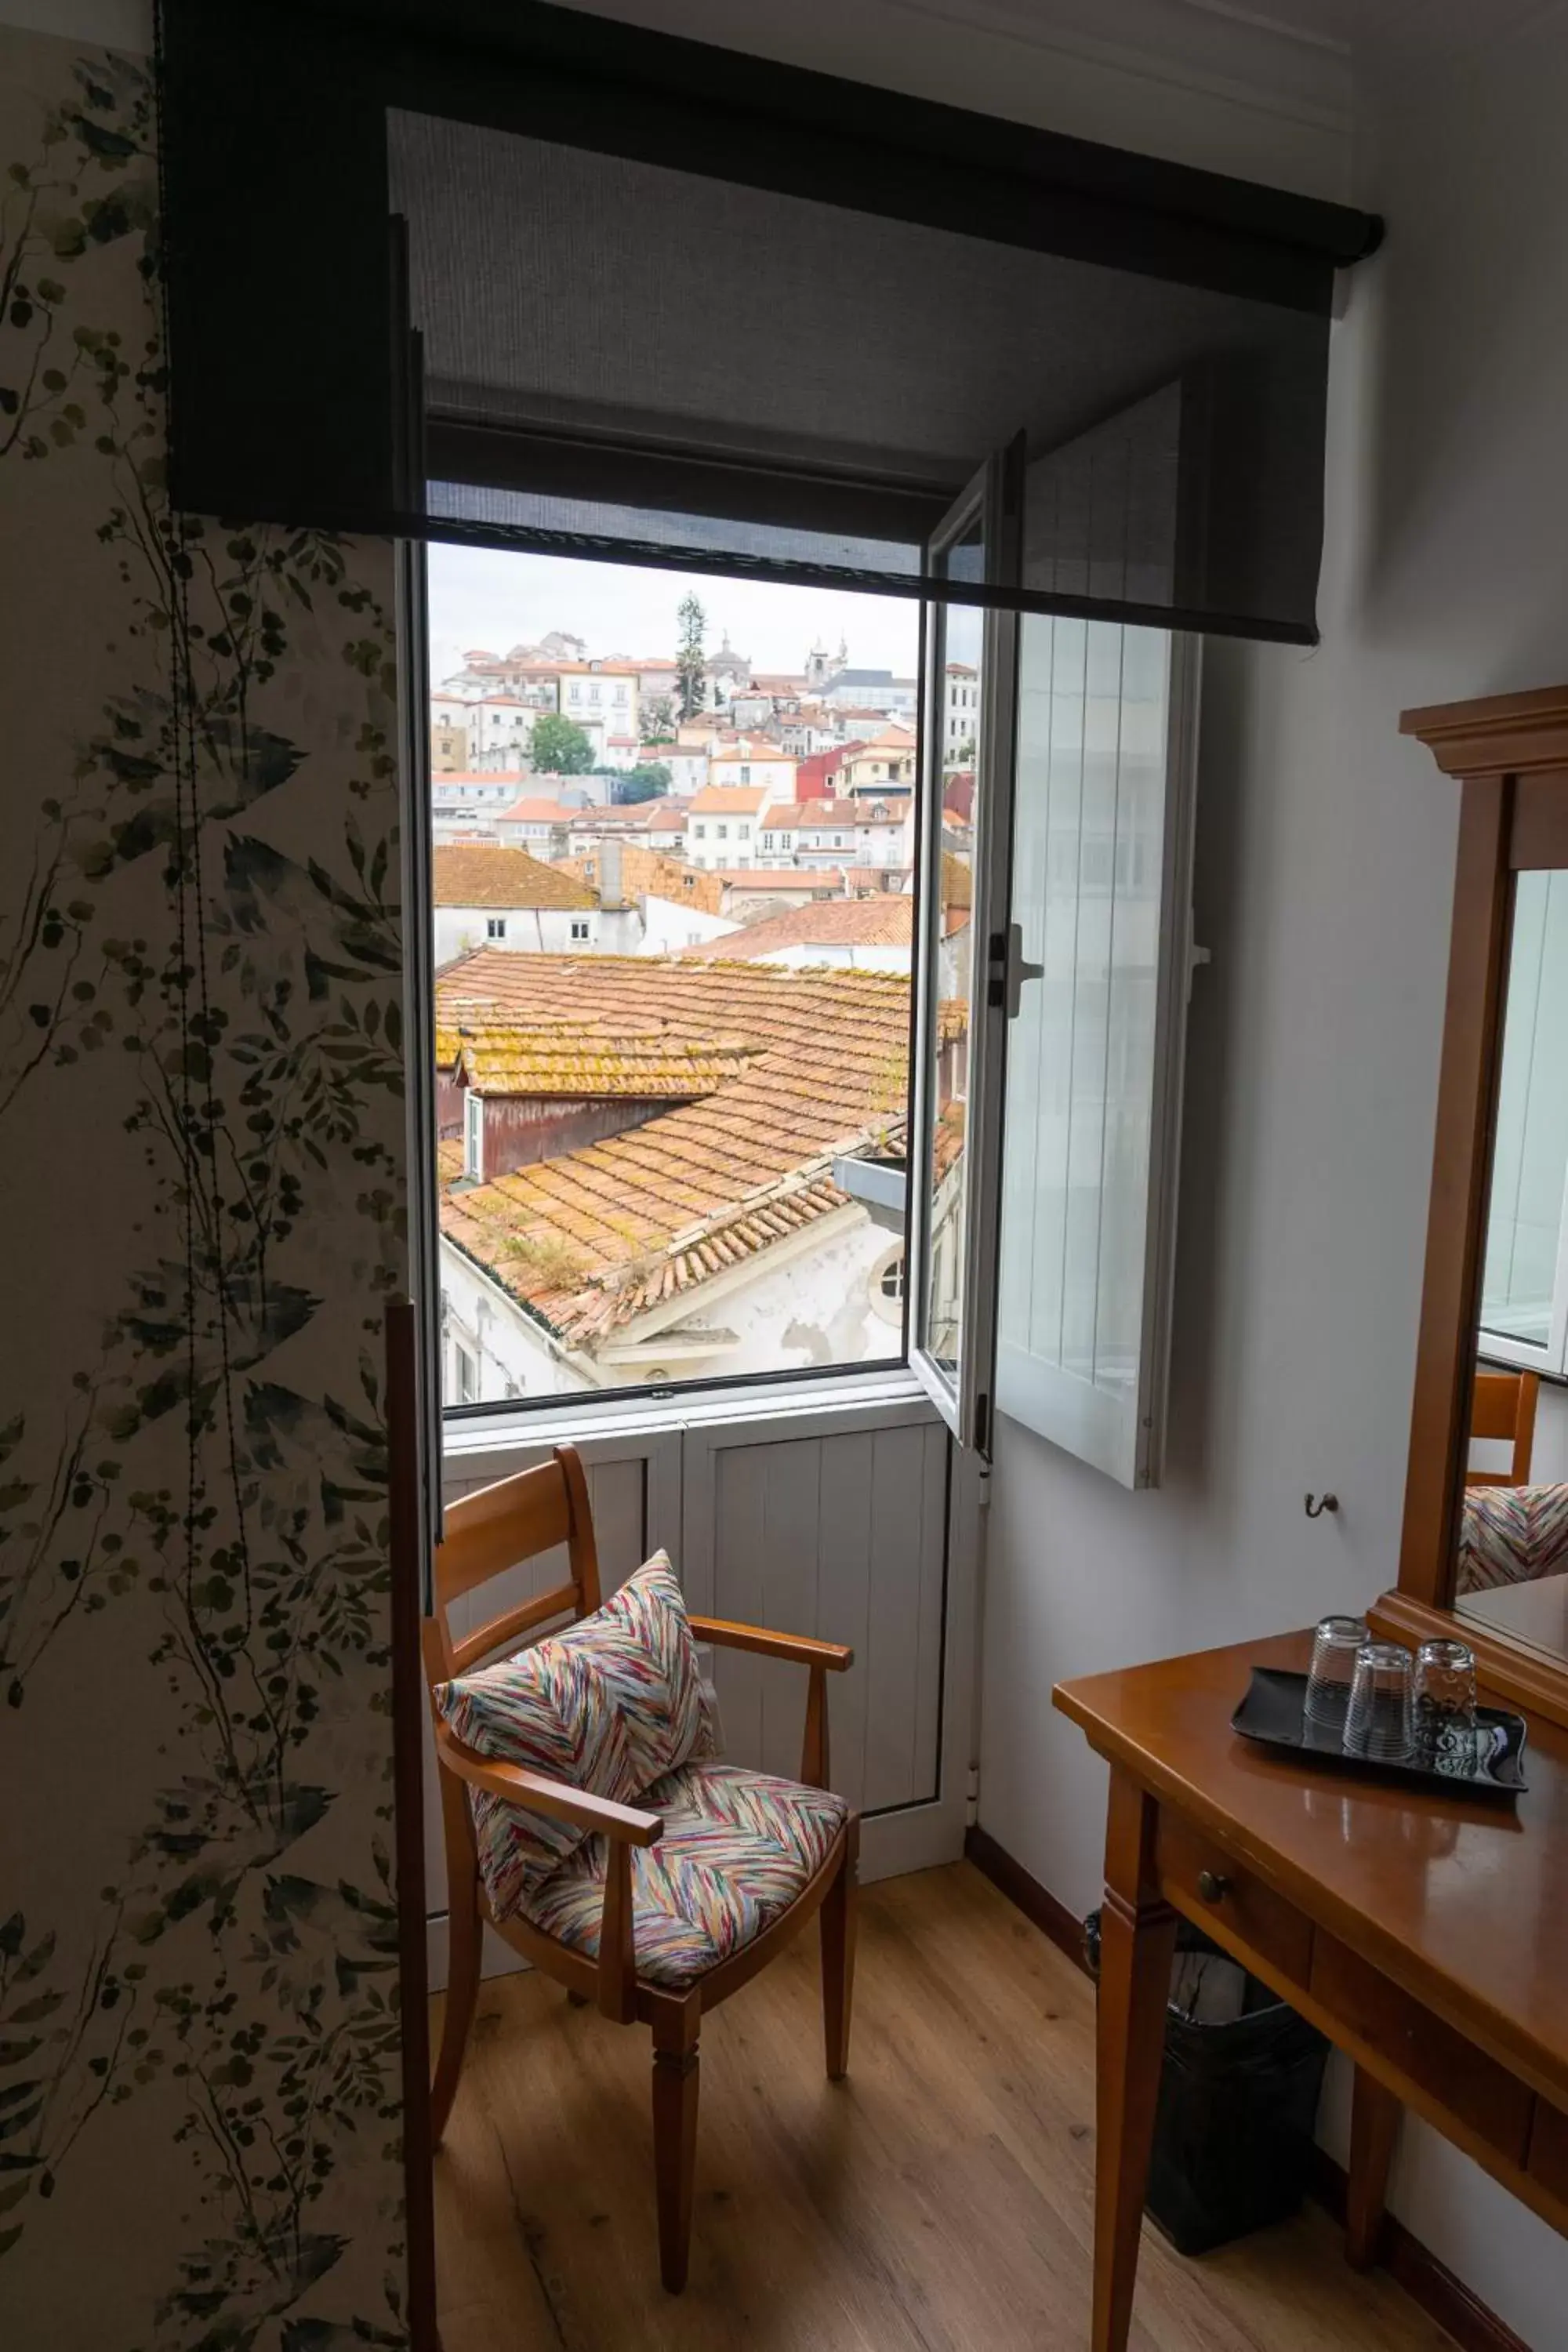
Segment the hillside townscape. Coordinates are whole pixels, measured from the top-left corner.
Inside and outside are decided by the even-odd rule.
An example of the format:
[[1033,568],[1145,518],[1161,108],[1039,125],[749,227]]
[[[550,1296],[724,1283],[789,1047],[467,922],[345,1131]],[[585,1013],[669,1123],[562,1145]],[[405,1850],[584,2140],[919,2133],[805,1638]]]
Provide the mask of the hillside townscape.
[[[902,1186],[915,908],[918,680],[814,643],[796,672],[762,671],[725,636],[708,652],[703,608],[689,592],[679,601],[669,655],[599,651],[563,629],[502,652],[474,647],[432,693],[430,717],[445,1376],[449,1404],[887,1359],[900,1351],[905,1281]],[[942,677],[941,1192],[955,1196],[959,1177],[977,676],[955,661]]]

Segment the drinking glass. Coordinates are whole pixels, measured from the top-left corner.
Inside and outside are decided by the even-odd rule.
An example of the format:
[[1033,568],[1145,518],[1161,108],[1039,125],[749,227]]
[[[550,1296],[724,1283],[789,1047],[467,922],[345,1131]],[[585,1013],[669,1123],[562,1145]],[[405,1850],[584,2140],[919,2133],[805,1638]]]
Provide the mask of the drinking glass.
[[1409,1651],[1395,1643],[1370,1641],[1363,1644],[1356,1658],[1343,1738],[1344,1752],[1372,1760],[1405,1760],[1414,1748],[1413,1659]]
[[1441,1637],[1423,1643],[1416,1654],[1414,1682],[1415,1733],[1420,1757],[1440,1769],[1470,1769],[1476,1750],[1477,1696],[1476,1660],[1468,1644]]
[[1303,1706],[1305,1719],[1313,1726],[1331,1731],[1338,1738],[1344,1727],[1357,1654],[1369,1637],[1367,1625],[1362,1619],[1346,1615],[1328,1615],[1319,1624],[1315,1633],[1311,1663]]

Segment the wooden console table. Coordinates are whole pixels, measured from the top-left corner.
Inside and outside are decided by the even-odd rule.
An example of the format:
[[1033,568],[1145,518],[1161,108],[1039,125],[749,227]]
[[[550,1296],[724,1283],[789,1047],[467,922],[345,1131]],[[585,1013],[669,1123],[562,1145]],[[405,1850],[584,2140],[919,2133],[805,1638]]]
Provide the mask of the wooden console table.
[[1568,2233],[1568,1731],[1533,1718],[1524,1764],[1531,1789],[1512,1807],[1416,1795],[1257,1749],[1228,1727],[1253,1664],[1306,1670],[1310,1638],[1296,1634],[1064,1683],[1053,1698],[1111,1765],[1099,2011],[1093,2352],[1124,2352],[1130,2326],[1177,1911],[1193,1920],[1320,2028],[1355,2062],[1348,2209],[1348,2256],[1361,2265],[1374,2261],[1399,2108],[1412,2108],[1555,2227]]

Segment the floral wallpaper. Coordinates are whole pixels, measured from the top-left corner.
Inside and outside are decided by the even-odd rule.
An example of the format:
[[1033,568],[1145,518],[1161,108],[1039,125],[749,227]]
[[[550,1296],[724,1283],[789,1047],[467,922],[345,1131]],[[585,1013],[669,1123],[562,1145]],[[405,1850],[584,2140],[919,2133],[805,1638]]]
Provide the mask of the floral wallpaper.
[[382,1316],[405,1278],[392,559],[389,548],[172,514],[164,500],[164,396],[152,97],[143,66],[37,35],[0,31],[0,593],[5,672],[0,763],[0,2336],[56,2352],[310,2352],[405,2343]]

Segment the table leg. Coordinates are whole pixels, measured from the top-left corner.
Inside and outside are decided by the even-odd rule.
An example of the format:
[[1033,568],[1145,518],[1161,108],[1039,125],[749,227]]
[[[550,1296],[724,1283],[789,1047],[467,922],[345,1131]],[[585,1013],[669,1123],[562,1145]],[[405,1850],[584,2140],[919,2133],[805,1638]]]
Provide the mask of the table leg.
[[1176,1927],[1175,1915],[1160,1897],[1153,1860],[1158,1805],[1119,1769],[1112,1776],[1108,1820],[1097,2043],[1097,2137],[1092,2352],[1126,2352],[1142,2213],[1163,2058],[1164,2023]]
[[1354,2068],[1346,2206],[1346,2256],[1352,2266],[1361,2271],[1372,2267],[1377,2260],[1384,2217],[1386,2188],[1394,2139],[1402,2110],[1398,2098],[1359,2065]]

